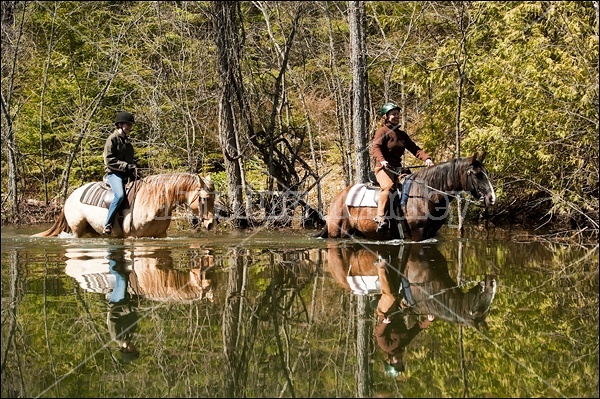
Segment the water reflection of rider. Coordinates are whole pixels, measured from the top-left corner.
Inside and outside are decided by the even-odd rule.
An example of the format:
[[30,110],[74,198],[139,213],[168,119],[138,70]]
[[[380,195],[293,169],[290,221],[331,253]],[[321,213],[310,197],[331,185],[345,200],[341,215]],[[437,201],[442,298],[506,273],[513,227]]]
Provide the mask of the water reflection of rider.
[[380,259],[374,263],[377,266],[381,289],[381,295],[377,307],[377,323],[374,332],[378,345],[386,355],[385,368],[388,375],[395,377],[404,370],[404,350],[420,331],[428,327],[435,316],[429,315],[409,329],[406,324],[405,315],[409,309],[412,302],[410,292],[403,289],[406,285],[401,283],[401,274],[392,266]]
[[110,247],[108,253],[109,267],[110,273],[114,275],[116,279],[115,285],[113,291],[108,295],[109,305],[109,309],[107,317],[107,324],[112,340],[118,344],[121,358],[124,363],[129,363],[139,357],[139,352],[133,341],[133,336],[137,328],[138,316],[135,306],[128,291],[130,271],[126,270],[124,250],[114,247]]

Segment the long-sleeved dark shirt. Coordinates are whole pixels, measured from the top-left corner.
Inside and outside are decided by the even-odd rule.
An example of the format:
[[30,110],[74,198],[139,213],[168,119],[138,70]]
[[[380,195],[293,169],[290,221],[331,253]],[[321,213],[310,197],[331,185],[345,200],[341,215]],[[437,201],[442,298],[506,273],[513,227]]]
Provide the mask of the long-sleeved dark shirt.
[[420,160],[425,161],[431,157],[416,144],[408,135],[405,131],[400,130],[399,126],[391,125],[388,121],[386,124],[378,129],[375,134],[371,152],[376,162],[376,166],[381,166],[381,161],[387,161],[390,167],[400,167],[403,154],[407,150]]
[[128,136],[120,129],[116,129],[107,139],[105,145],[103,154],[106,173],[116,173],[126,177],[127,174],[127,168],[128,164],[135,164],[134,153],[134,149]]
[[391,318],[391,323],[387,324],[382,322],[383,318],[380,317],[379,322],[373,331],[378,344],[381,349],[390,356],[400,352],[414,339],[419,332],[430,323],[421,322],[416,324],[410,329],[407,328],[401,315],[399,315]]

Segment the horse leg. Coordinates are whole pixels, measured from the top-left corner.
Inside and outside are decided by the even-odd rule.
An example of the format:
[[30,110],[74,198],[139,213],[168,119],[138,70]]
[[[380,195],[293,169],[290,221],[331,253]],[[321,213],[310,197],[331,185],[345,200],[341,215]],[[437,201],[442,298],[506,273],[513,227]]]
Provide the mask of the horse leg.
[[330,206],[327,218],[327,234],[328,238],[342,238],[346,233],[346,224],[348,216],[345,211],[345,201],[346,195],[350,188],[348,188],[337,194]]
[[354,230],[351,225],[349,218],[346,218],[341,221],[340,226],[340,238],[349,238],[353,237],[353,234]]
[[327,219],[327,236],[330,238],[342,238],[342,226],[344,222],[342,218],[336,215],[330,214]]
[[92,210],[97,207],[83,204],[79,202],[79,196],[72,195],[72,196],[68,198],[64,206],[65,217],[73,235],[78,238],[85,236],[87,234],[98,234],[92,225],[90,225],[88,216],[91,208]]
[[96,233],[95,231],[89,224],[85,219],[81,219],[73,223],[74,222],[69,222],[72,232],[73,235],[78,238],[82,237],[88,233],[92,233],[92,232]]

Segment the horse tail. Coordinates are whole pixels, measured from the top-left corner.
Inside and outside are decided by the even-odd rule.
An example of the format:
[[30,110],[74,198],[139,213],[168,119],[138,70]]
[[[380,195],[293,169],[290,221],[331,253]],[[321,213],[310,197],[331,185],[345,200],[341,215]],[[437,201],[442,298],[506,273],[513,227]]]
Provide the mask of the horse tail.
[[72,231],[65,217],[64,208],[58,217],[52,227],[44,231],[33,235],[33,237],[55,237],[59,235],[62,231],[69,233]]

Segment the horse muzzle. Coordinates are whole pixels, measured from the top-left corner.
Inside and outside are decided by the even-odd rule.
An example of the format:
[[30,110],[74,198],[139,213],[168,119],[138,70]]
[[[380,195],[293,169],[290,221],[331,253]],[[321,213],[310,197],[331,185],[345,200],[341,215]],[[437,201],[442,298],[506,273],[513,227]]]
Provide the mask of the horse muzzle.
[[496,201],[496,198],[495,193],[492,192],[492,193],[481,195],[479,199],[483,203],[485,207],[489,207],[495,205]]

